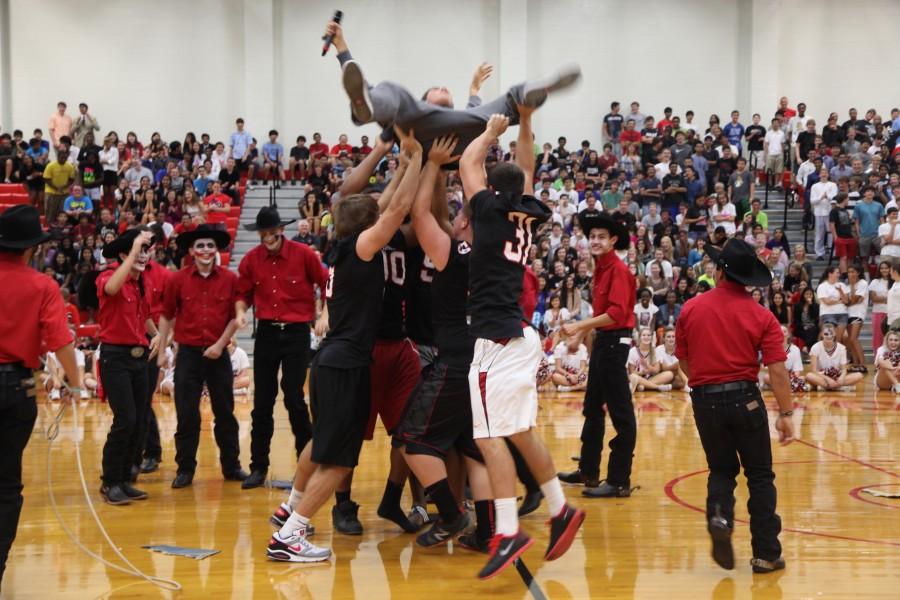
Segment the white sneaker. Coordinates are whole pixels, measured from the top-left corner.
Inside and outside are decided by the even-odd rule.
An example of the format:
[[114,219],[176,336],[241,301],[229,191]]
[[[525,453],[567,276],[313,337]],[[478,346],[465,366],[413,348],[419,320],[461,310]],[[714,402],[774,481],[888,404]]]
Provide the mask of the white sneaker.
[[658,391],[663,392],[668,392],[672,390],[672,385],[670,384],[663,384],[658,386]]
[[83,389],[80,392],[80,397],[82,400],[86,400],[90,398],[89,394],[88,394],[87,390]]
[[686,385],[685,385],[683,389],[683,391],[687,393],[691,393],[692,390],[691,390],[690,386]]
[[316,546],[308,541],[305,530],[296,530],[292,535],[283,539],[278,532],[274,532],[268,545],[266,554],[269,559],[284,562],[321,562],[329,559],[332,553],[330,549]]
[[896,384],[895,383],[892,387],[892,391],[895,393],[900,393],[900,383]]
[[557,391],[560,392],[569,392],[573,390],[572,386],[568,386],[560,385],[561,386],[557,386]]
[[53,401],[59,401],[61,398],[60,390],[58,389],[52,389],[49,395],[49,399]]

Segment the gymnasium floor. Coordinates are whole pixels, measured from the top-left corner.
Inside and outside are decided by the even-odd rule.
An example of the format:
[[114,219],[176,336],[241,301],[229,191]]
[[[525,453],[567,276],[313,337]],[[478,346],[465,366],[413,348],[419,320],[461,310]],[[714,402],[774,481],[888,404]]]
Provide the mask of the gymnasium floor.
[[[579,488],[567,487],[568,498],[588,511],[585,526],[566,557],[546,565],[540,560],[547,541],[545,507],[522,521],[537,542],[523,557],[547,598],[689,598],[694,599],[899,598],[900,559],[900,500],[879,498],[858,491],[864,487],[900,491],[900,406],[890,393],[873,394],[870,376],[858,393],[810,394],[798,398],[795,416],[800,442],[774,449],[786,571],[762,576],[750,573],[749,530],[743,522],[734,530],[738,568],[728,573],[713,565],[700,508],[704,502],[705,462],[684,393],[636,396],[639,425],[633,484],[641,487],[630,499],[592,500],[581,498]],[[2,598],[300,598],[384,599],[480,597],[525,599],[531,596],[514,567],[487,583],[474,578],[485,558],[458,548],[425,550],[414,547],[413,538],[374,515],[387,470],[388,441],[383,431],[364,447],[354,489],[365,531],[362,537],[332,536],[329,505],[315,518],[317,542],[333,545],[336,557],[329,564],[303,565],[268,562],[263,552],[271,530],[266,518],[286,493],[273,489],[240,490],[239,484],[221,481],[206,403],[197,477],[192,488],[172,491],[175,415],[171,401],[156,403],[164,444],[164,461],[159,472],[141,478],[139,486],[152,494],[150,500],[127,507],[108,507],[97,498],[99,455],[111,417],[105,406],[92,401],[84,406],[82,424],[76,429],[68,411],[53,452],[54,486],[65,520],[89,548],[115,561],[101,541],[80,492],[72,439],[80,438],[91,492],[112,538],[136,565],[151,574],[178,580],[185,590],[174,595],[113,570],[86,556],[70,543],[58,525],[49,504],[46,480],[47,443],[42,434],[51,420],[51,407],[41,402],[37,427],[25,455],[25,507],[4,580]],[[581,396],[576,394],[542,394],[540,427],[559,469],[569,469],[579,446]],[[283,406],[278,405],[270,478],[289,479],[293,472],[290,432]],[[140,547],[149,544],[168,544],[220,550],[220,554],[199,561],[153,553]],[[244,467],[248,456],[251,404],[237,404]],[[738,517],[746,518],[743,480],[738,487]]]

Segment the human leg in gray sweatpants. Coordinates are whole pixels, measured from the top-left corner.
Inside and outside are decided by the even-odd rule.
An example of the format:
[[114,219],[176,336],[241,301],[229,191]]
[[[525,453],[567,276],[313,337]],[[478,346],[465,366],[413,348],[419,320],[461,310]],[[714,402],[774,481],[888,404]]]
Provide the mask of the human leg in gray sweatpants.
[[829,219],[828,215],[820,216],[818,214],[815,218],[815,253],[817,258],[826,256],[826,234],[829,224]]

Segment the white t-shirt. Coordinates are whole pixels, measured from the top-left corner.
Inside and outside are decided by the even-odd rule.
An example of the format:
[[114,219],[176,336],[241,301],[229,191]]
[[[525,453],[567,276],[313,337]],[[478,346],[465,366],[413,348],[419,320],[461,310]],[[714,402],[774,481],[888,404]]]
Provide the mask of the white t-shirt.
[[817,360],[817,369],[820,373],[831,368],[842,369],[847,363],[846,347],[840,343],[836,343],[832,353],[830,354],[825,350],[823,342],[819,341],[810,348],[810,356],[815,356]]
[[247,354],[243,349],[236,345],[234,350],[230,355],[233,374],[236,375],[241,372],[241,371],[250,367],[249,359]]
[[896,285],[893,285],[888,292],[887,311],[887,321],[890,326],[895,320],[900,319],[900,284]]
[[733,203],[729,202],[723,206],[715,205],[709,210],[711,217],[715,217],[721,215],[728,215],[730,219],[723,221],[713,221],[714,227],[723,226],[725,231],[728,236],[732,236],[736,231],[736,226],[733,219],[736,217],[736,209]]
[[646,356],[642,355],[637,346],[634,346],[630,348],[627,360],[627,365],[639,373],[645,373],[651,365],[656,363],[651,363],[649,353]]
[[792,343],[787,351],[787,359],[785,362],[785,368],[790,372],[798,373],[802,374],[804,370],[800,349]]
[[784,132],[781,130],[768,130],[765,136],[764,141],[768,143],[768,155],[773,156],[779,155],[783,153],[783,145],[785,138]]
[[556,347],[553,355],[554,363],[562,368],[567,369],[579,370],[581,366],[582,362],[588,362],[588,357],[587,349],[584,344],[580,344],[576,353],[570,353],[566,342],[561,342]]
[[894,233],[894,237],[898,237],[900,234],[900,221],[893,226],[889,223],[884,223],[878,226],[878,234],[882,242],[881,251],[881,255],[895,257],[900,257],[900,245],[896,244],[889,244],[886,242],[891,232],[891,228],[895,229]]
[[[866,316],[868,304],[868,283],[864,280],[860,280],[854,285],[855,294],[862,297],[862,301],[857,304],[848,306],[847,310],[848,318],[859,318],[864,320]],[[850,285],[844,283],[848,297],[851,297]]]
[[[886,298],[888,291],[888,286],[887,281],[881,278],[871,280],[868,285],[869,296],[871,299],[871,294],[873,293]],[[872,312],[887,313],[887,302],[876,303],[873,299],[872,308]]]
[[[49,367],[52,365],[59,369],[63,369],[58,359],[55,352],[47,352],[47,357],[44,371],[49,373]],[[74,349],[77,367],[84,368],[86,364],[84,352],[77,348]]]
[[679,362],[679,359],[673,354],[669,354],[666,350],[665,345],[661,344],[655,348],[655,356],[657,360],[664,368],[669,367]]
[[[660,262],[662,266],[662,270],[663,274],[667,279],[671,280],[673,277],[673,268],[671,262],[667,260],[663,259]],[[653,259],[644,264],[644,270],[645,274],[649,275],[650,271],[650,265],[657,259]]]
[[[552,310],[548,308],[544,314],[543,323],[548,333],[556,331],[560,328],[563,323],[568,322],[571,318],[569,311],[565,308],[560,308],[556,319],[554,317]],[[551,325],[552,320],[557,320],[556,324]]]
[[634,307],[634,311],[636,318],[636,328],[645,327],[653,327],[654,318],[659,309],[652,301],[645,309],[639,301]]
[[165,354],[167,361],[166,366],[163,370],[163,377],[160,385],[167,383],[170,383],[174,385],[175,355],[171,346],[165,347]]
[[826,281],[822,281],[816,290],[816,294],[820,301],[820,310],[820,315],[843,314],[847,314],[847,306],[842,303],[833,304],[829,305],[821,302],[822,299],[827,299],[840,300],[840,294],[838,290],[843,290],[846,295],[848,289],[841,281],[833,285]]

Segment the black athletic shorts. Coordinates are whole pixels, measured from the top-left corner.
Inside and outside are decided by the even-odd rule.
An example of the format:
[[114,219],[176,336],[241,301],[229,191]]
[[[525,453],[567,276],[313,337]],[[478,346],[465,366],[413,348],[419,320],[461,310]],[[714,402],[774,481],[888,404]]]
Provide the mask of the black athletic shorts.
[[353,468],[357,465],[370,410],[370,366],[342,369],[317,365],[317,355],[311,364],[310,377],[310,406],[313,420],[312,435],[312,461],[320,464]]
[[465,456],[483,462],[473,438],[471,405],[468,378],[468,365],[452,366],[438,358],[432,367],[426,370],[407,402],[400,423],[394,432],[393,443],[395,447],[405,446],[408,454],[429,455],[444,459],[451,448],[455,447]]

